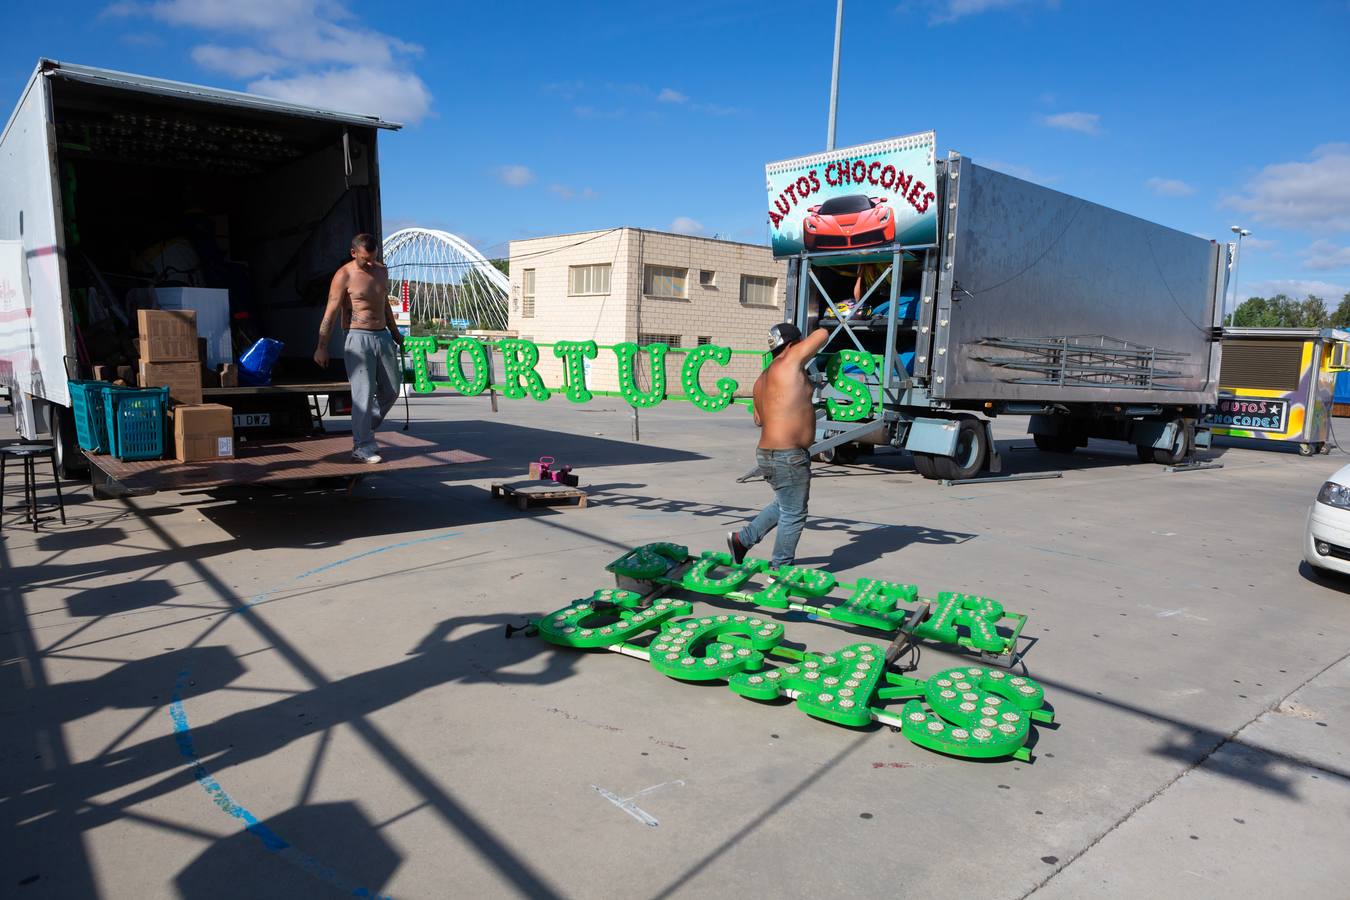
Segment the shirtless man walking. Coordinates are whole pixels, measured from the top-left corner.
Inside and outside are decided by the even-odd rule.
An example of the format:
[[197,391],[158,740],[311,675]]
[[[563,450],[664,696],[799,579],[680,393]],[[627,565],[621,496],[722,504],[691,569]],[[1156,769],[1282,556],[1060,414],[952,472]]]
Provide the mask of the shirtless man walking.
[[761,474],[774,490],[774,498],[751,523],[739,531],[728,533],[728,547],[737,563],[774,528],[778,528],[771,562],[775,567],[793,564],[797,544],[806,519],[810,485],[810,459],[807,449],[814,441],[816,422],[811,400],[812,388],[803,370],[828,341],[830,331],[820,327],[804,340],[796,325],[781,322],[770,329],[769,346],[774,358],[756,381],[753,391],[754,422],[762,428],[756,455]]
[[322,368],[326,368],[330,360],[328,348],[334,327],[340,317],[345,333],[344,356],[353,399],[352,417],[353,457],[357,461],[374,464],[382,461],[373,433],[397,401],[400,383],[395,347],[401,348],[403,339],[397,328],[389,301],[388,269],[378,260],[379,244],[371,234],[357,234],[350,243],[352,260],[340,268],[333,278],[319,331],[318,346],[312,358]]

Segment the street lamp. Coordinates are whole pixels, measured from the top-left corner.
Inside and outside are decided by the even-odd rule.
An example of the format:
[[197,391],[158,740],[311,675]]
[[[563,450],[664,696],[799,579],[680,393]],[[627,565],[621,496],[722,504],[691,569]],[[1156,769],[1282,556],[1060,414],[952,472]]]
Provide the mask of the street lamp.
[[1229,325],[1232,325],[1238,303],[1238,276],[1240,261],[1241,241],[1243,237],[1250,236],[1250,231],[1238,225],[1231,225],[1230,230],[1237,235],[1237,246],[1235,252],[1233,268],[1233,308],[1229,315]]
[[826,150],[833,150],[835,146],[836,124],[836,115],[838,96],[842,27],[844,7],[844,0],[837,0],[831,88],[828,118],[827,141]]

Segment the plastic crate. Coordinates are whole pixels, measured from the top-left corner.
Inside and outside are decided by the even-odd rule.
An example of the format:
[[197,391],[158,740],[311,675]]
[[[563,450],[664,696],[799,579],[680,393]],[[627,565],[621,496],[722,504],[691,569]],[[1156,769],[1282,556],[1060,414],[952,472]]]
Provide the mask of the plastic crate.
[[124,461],[147,460],[163,458],[165,447],[166,415],[169,393],[168,387],[115,390],[105,395],[106,427],[111,454]]
[[70,380],[68,384],[78,443],[81,449],[96,453],[107,453],[108,445],[105,406],[105,397],[108,392],[119,389],[107,382]]

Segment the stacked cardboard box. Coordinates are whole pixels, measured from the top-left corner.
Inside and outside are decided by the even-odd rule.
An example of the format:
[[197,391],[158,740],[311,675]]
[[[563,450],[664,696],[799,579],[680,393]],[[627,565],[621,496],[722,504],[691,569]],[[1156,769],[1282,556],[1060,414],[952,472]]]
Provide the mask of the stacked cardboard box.
[[234,458],[233,429],[233,413],[230,407],[218,404],[180,405],[173,410],[176,457],[180,462],[189,462]]
[[202,400],[202,382],[199,359],[195,312],[191,310],[139,310],[138,315],[140,353],[139,386],[144,387],[167,386],[172,400],[180,404],[200,405]]

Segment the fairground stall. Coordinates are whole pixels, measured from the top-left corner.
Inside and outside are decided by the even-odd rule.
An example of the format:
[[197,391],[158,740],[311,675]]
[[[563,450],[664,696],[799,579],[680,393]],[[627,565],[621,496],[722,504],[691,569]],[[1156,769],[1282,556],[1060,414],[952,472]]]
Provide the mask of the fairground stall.
[[1223,337],[1218,402],[1206,420],[1215,435],[1294,443],[1304,457],[1328,451],[1336,373],[1347,368],[1347,347],[1350,343],[1350,332],[1337,329],[1295,328],[1226,328]]

